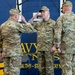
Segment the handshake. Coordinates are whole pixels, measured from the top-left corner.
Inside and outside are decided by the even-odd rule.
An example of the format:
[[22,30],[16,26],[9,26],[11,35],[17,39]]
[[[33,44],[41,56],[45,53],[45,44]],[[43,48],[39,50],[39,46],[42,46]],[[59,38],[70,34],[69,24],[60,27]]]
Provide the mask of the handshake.
[[55,44],[51,49],[50,52],[53,53],[56,51],[57,51],[57,53],[61,54],[62,52],[59,47],[58,49]]

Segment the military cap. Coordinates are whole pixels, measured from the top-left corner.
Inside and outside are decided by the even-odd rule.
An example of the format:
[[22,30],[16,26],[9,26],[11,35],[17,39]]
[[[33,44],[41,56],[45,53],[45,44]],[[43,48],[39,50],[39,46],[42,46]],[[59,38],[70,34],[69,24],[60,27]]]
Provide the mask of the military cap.
[[19,14],[19,10],[15,8],[12,9],[8,12],[12,15],[14,15]]
[[49,11],[49,8],[45,6],[43,6],[39,11],[39,12],[44,11]]
[[68,1],[64,2],[62,5],[62,9],[64,6],[71,7],[72,7],[72,2]]

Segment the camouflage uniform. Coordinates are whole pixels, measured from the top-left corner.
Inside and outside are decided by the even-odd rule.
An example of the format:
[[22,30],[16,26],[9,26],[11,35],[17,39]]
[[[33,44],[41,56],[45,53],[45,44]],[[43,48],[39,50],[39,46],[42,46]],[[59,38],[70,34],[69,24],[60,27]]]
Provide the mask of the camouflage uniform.
[[[75,74],[75,60],[74,59],[75,55],[74,57],[75,53],[75,14],[72,12],[65,12],[65,14],[59,17],[56,22],[55,33],[55,37],[54,35],[55,40],[55,44],[57,44],[60,48],[61,46],[62,54],[60,54],[60,62],[62,66],[62,75],[75,75],[74,72]],[[63,7],[65,3],[67,6],[72,6],[68,1],[63,4]]]
[[[20,23],[19,23],[15,21],[10,17],[6,22],[2,24],[0,30],[1,30],[1,34],[3,46],[2,53],[4,61],[4,75],[19,75],[20,71],[21,61],[21,57],[23,54],[21,49],[20,40],[22,32],[32,32],[33,30],[32,26],[28,24],[28,25],[23,24],[22,26]],[[12,15],[14,14],[12,13],[17,14],[19,13],[17,9],[11,9],[10,12],[11,16]]]
[[55,21],[54,21],[51,19],[47,20],[49,21],[45,21],[43,20],[36,23],[33,23],[33,27],[37,30],[37,44],[38,48],[38,52],[37,56],[38,54],[38,59],[39,69],[40,75],[54,75],[53,61],[53,57],[51,53],[50,54],[50,50],[53,45],[54,29]]

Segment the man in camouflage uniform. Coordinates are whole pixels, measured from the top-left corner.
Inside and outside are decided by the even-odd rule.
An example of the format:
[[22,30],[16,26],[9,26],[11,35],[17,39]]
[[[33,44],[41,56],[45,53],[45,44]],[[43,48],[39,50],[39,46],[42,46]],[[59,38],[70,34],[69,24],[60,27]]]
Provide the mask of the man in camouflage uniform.
[[0,36],[2,37],[2,41],[3,45],[2,53],[4,61],[4,75],[19,75],[20,73],[21,59],[21,57],[23,54],[21,49],[20,40],[21,37],[20,37],[23,31],[24,32],[33,32],[34,29],[33,28],[30,24],[27,23],[23,16],[22,17],[22,21],[26,23],[27,24],[23,24],[23,25],[19,23],[18,22],[19,14],[19,10],[17,9],[11,9],[10,12],[10,17],[7,21],[2,24],[0,28],[1,34]]
[[64,2],[62,6],[62,10],[64,14],[65,15],[60,16],[57,20],[56,22],[55,33],[55,37],[54,35],[55,40],[55,44],[54,47],[55,45],[58,49],[58,53],[61,53],[62,51],[62,54],[60,54],[60,62],[62,66],[62,75],[75,75],[75,57],[74,59],[75,55],[75,15],[72,11],[72,3],[69,1],[65,1],[67,2]]
[[[38,61],[39,67],[40,75],[54,75],[53,61],[52,57],[53,59],[51,52],[50,54],[50,50],[53,44],[54,30],[55,21],[53,21],[50,17],[50,15],[49,8],[48,8],[45,6],[43,6],[40,11],[41,12],[42,20],[38,22],[35,23],[35,22],[32,23],[33,27],[37,30],[37,40],[38,52],[37,56],[38,54]],[[31,19],[34,19],[35,15],[34,17]]]

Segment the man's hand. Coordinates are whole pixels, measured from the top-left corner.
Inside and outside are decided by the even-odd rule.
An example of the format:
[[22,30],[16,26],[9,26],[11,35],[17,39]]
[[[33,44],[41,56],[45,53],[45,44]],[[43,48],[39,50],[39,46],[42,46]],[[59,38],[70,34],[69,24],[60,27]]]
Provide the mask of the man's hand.
[[37,14],[34,15],[29,21],[29,22],[33,22],[33,20],[37,18],[39,13],[38,11]]
[[57,50],[57,51],[60,55],[62,52],[59,47],[58,49],[55,44],[51,49],[51,50],[49,51],[54,52]]
[[55,45],[51,48],[50,52],[52,52],[56,51],[56,46]]
[[59,47],[58,49],[58,53],[61,54],[62,52]]

